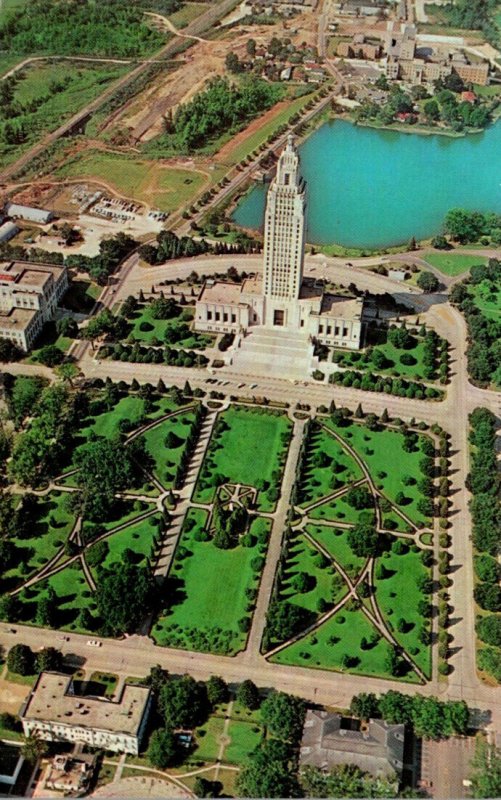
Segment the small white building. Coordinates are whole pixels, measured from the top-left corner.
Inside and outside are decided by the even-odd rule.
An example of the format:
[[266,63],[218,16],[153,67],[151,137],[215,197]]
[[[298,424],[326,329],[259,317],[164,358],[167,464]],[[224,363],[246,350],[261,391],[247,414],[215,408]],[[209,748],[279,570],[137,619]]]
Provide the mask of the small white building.
[[13,219],[19,219],[43,225],[49,223],[54,217],[54,213],[49,210],[37,208],[9,202],[5,207],[5,214]]
[[0,262],[0,338],[9,339],[24,351],[29,349],[41,331],[44,323],[54,318],[59,301],[67,290],[69,284],[67,267],[55,265],[13,261],[9,262]]
[[75,695],[71,676],[59,673],[41,672],[20,713],[24,734],[53,742],[82,743],[91,747],[131,754],[138,755],[144,734],[151,706],[151,688],[143,686],[125,685],[118,701],[112,701],[103,697],[90,697]]

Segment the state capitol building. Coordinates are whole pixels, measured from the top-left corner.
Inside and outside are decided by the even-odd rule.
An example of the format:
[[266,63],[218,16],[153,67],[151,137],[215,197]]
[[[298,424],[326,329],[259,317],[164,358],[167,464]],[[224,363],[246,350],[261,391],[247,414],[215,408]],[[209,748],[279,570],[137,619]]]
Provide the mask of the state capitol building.
[[207,280],[196,303],[195,330],[228,333],[251,334],[253,327],[270,331],[303,334],[305,339],[327,345],[357,350],[361,345],[363,300],[329,293],[314,279],[304,278],[306,185],[299,171],[299,156],[293,140],[289,135],[287,143],[279,158],[276,175],[268,190],[264,226],[264,255],[263,274],[247,279],[242,284]]

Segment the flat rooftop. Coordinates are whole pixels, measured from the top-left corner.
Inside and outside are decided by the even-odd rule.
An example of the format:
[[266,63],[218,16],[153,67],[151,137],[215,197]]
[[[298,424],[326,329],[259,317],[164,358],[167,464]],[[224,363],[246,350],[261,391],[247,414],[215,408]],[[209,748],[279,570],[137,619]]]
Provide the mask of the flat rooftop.
[[226,304],[237,305],[243,301],[241,297],[243,288],[242,284],[220,281],[206,282],[198,299],[198,301],[222,305]]
[[125,685],[119,701],[115,702],[100,698],[84,697],[71,694],[72,678],[66,675],[57,673],[42,672],[39,677],[27,701],[21,716],[23,720],[30,721],[49,722],[104,731],[136,735],[140,725],[150,693],[149,687]]
[[0,263],[0,282],[7,285],[20,284],[27,284],[31,286],[40,287],[44,286],[50,276],[57,280],[65,269],[63,265],[48,264],[42,263],[42,264],[18,261],[5,261]]
[[30,309],[14,308],[6,312],[0,312],[0,330],[10,330],[21,331],[25,330],[33,318],[38,313],[37,309]]
[[322,316],[345,319],[360,319],[363,311],[363,301],[361,298],[349,297],[326,293],[323,297],[320,315]]

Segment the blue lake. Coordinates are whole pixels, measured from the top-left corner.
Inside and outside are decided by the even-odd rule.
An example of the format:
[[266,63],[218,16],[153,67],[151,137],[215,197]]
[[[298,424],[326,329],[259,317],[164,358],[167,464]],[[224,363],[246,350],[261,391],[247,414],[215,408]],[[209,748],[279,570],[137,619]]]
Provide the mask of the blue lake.
[[[501,212],[501,121],[480,134],[457,138],[437,135],[427,136],[359,127],[347,122],[337,120],[326,123],[311,135],[300,147],[302,173],[307,182],[308,200],[307,213],[308,241],[314,244],[337,243],[348,247],[371,248],[386,247],[407,242],[413,236],[422,240],[439,232],[446,212],[454,207]],[[249,228],[258,228],[262,225],[267,187],[260,185],[252,189],[239,204],[232,216],[236,223]]]

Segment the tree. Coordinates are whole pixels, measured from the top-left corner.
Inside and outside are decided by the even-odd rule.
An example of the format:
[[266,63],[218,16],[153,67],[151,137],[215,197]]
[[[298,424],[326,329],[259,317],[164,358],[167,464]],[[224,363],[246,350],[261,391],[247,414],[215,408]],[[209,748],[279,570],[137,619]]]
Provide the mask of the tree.
[[36,360],[46,366],[51,367],[61,364],[65,356],[62,350],[54,344],[50,344],[44,346],[39,349],[36,355]]
[[102,521],[108,519],[112,507],[115,501],[115,494],[122,489],[132,486],[140,470],[134,457],[139,455],[143,464],[146,457],[143,443],[139,445],[139,450],[134,446],[125,447],[122,441],[99,438],[77,448],[75,452],[75,463],[79,470],[79,481],[82,491],[83,514],[87,519]]
[[272,740],[265,740],[252,754],[248,761],[241,770],[237,780],[238,794],[243,797],[262,798],[275,798],[296,797],[300,796],[295,775],[290,747],[282,741]]
[[501,796],[501,750],[494,744],[489,742],[484,735],[478,735],[476,743],[474,756],[471,763],[472,769],[471,775],[472,789],[473,798],[495,798]]
[[366,720],[372,717],[377,717],[379,714],[379,704],[376,695],[372,693],[362,693],[353,697],[350,706],[350,712],[355,716]]
[[7,663],[8,671],[25,676],[34,674],[35,662],[34,655],[30,647],[24,644],[20,643],[13,646],[10,650],[7,657]]
[[161,728],[154,731],[150,739],[147,753],[147,757],[151,765],[158,769],[165,769],[174,764],[178,756],[178,749],[176,737],[171,729],[167,728]]
[[440,107],[435,99],[431,99],[424,104],[423,109],[426,119],[430,122],[437,121],[440,117]]
[[353,528],[348,531],[347,537],[348,543],[356,556],[363,557],[376,556],[379,549],[379,536],[375,527],[369,523],[359,522]]
[[303,700],[297,697],[285,693],[272,690],[261,706],[261,716],[263,723],[267,726],[271,733],[285,740],[298,741],[301,735],[303,727],[305,712],[305,706]]
[[458,208],[449,211],[446,215],[444,222],[444,231],[448,234],[455,240],[463,244],[475,242],[479,239],[484,230],[484,220],[483,215],[478,212],[473,212]]
[[71,315],[66,315],[57,320],[56,325],[56,329],[58,334],[65,337],[71,338],[75,338],[78,334],[78,326],[76,321]]
[[162,687],[160,691],[159,704],[160,710],[164,718],[166,726],[173,728],[193,728],[202,723],[207,716],[208,706],[207,691],[205,685],[197,682],[190,676],[185,675],[177,677],[171,677]]
[[236,696],[237,701],[242,705],[251,710],[255,710],[259,708],[261,701],[259,691],[255,684],[249,679],[247,679],[240,684],[237,689]]
[[309,765],[301,771],[301,783],[305,797],[328,798],[390,798],[398,796],[397,789],[395,783],[391,778],[375,777],[363,771],[356,764],[341,764],[333,767],[329,772]]
[[60,671],[63,665],[63,657],[61,651],[51,646],[50,646],[43,649],[36,654],[35,663],[36,661],[36,670],[40,672],[45,671]]
[[102,570],[95,594],[95,599],[100,618],[103,620],[103,632],[107,635],[117,636],[126,632],[130,633],[136,630],[140,622],[151,607],[153,599],[155,584],[148,568],[128,563],[123,563],[118,567],[115,563],[112,570]]
[[477,633],[480,639],[487,644],[489,644],[497,647],[501,647],[501,617],[492,615],[490,615],[479,619],[476,627]]
[[360,510],[373,507],[374,503],[373,497],[369,490],[364,485],[350,489],[346,496],[346,502],[353,508]]
[[214,798],[219,797],[223,787],[222,783],[219,781],[214,781],[198,776],[195,780],[193,791],[197,798]]
[[439,286],[439,282],[435,275],[428,271],[422,271],[418,276],[416,283],[424,292],[431,293],[436,292]]
[[225,681],[220,676],[211,676],[206,683],[207,695],[209,702],[213,707],[227,701],[228,697],[228,687]]

